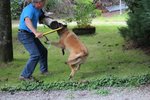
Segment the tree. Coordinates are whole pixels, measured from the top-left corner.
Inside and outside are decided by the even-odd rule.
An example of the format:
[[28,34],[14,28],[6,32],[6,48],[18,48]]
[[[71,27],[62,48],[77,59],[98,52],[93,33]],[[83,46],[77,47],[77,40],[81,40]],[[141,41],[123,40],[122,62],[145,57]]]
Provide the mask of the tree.
[[5,63],[13,60],[13,51],[12,38],[12,34],[11,23],[11,19],[10,4],[10,0],[0,0],[0,62],[4,62]]
[[53,13],[52,17],[63,18],[65,18],[71,15],[72,15],[73,11],[72,13],[72,8],[74,1],[75,0],[49,0],[47,1],[46,10],[52,12],[53,12]]
[[126,41],[132,42],[132,45],[137,47],[144,47],[142,46],[147,47],[145,46],[149,47],[150,45],[150,4],[149,0],[125,0],[128,6],[130,11],[129,10],[128,16],[129,14],[129,20],[128,18],[127,25],[129,26],[121,28],[120,31],[121,35],[123,36]]

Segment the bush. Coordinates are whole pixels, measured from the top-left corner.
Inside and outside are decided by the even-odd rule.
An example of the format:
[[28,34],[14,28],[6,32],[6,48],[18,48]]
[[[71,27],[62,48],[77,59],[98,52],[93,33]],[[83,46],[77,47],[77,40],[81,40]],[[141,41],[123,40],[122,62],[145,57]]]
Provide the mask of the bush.
[[11,15],[12,19],[19,19],[19,17],[21,13],[21,6],[18,1],[19,0],[12,0],[11,3]]
[[124,27],[120,28],[120,33],[125,39],[126,40],[131,40],[135,42],[139,46],[149,46],[150,44],[150,4],[149,0],[125,0],[128,6],[130,11],[129,12],[129,18],[127,22],[128,27]]
[[78,22],[77,23],[78,27],[82,28],[89,27],[91,25],[92,21],[92,19],[99,15],[100,15],[100,11],[96,9],[95,5],[91,2],[87,2],[83,1],[85,2],[78,0],[80,1],[76,1],[76,4],[74,6],[72,12],[73,10],[73,16],[72,16],[68,18],[67,17],[67,21],[71,22],[72,21]]
[[46,9],[49,13],[49,11],[52,12],[53,12],[53,16],[56,18],[64,18],[69,16],[72,15],[72,10],[73,2],[72,2],[69,0],[48,0],[47,2]]

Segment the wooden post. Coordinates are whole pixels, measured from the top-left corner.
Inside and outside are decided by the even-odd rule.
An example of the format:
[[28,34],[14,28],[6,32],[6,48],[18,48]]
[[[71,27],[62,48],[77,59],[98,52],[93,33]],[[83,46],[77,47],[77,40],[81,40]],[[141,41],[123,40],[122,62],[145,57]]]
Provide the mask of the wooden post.
[[120,0],[120,14],[122,14],[122,0]]

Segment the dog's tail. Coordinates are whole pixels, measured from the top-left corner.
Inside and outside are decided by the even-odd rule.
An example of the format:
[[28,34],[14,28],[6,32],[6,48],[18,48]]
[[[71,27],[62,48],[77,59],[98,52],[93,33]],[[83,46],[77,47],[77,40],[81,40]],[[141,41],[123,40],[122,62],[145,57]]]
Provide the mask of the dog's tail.
[[64,63],[67,64],[72,64],[70,65],[80,64],[84,63],[84,61],[88,55],[88,53],[86,52],[81,52],[83,53],[79,53],[76,57],[76,58],[73,59],[66,62]]

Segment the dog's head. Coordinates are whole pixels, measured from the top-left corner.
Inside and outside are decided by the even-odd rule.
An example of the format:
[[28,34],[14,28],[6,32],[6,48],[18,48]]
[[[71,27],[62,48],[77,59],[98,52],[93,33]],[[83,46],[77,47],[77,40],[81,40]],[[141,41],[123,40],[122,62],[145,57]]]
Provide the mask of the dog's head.
[[57,32],[59,36],[62,36],[64,33],[65,32],[68,30],[67,27],[68,26],[61,23],[59,23],[58,26],[59,29],[61,26],[61,30],[60,28]]
[[65,25],[56,21],[53,21],[50,25],[49,27],[52,29],[56,29],[62,27],[62,29],[65,28],[67,28],[67,25]]

